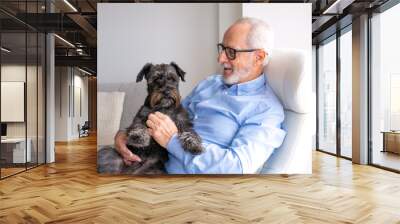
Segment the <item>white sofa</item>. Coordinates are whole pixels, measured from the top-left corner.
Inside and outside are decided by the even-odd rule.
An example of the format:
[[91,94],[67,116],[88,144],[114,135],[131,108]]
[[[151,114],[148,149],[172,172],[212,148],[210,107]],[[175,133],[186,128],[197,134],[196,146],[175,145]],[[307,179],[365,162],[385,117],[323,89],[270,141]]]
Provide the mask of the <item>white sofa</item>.
[[[306,54],[301,51],[290,49],[276,49],[266,69],[267,78],[269,83],[284,106],[285,110],[285,121],[283,125],[287,132],[285,139],[281,147],[275,151],[260,171],[264,174],[307,174],[311,173],[312,132],[312,126],[310,111],[312,99],[311,90],[311,75],[307,68],[308,64]],[[114,119],[109,124],[99,125],[108,128],[106,132],[98,128],[98,137],[102,145],[109,145],[113,144],[113,135],[108,134],[118,130],[118,123],[120,123],[119,128],[124,128],[131,123],[132,119],[139,108],[143,101],[137,102],[133,99],[144,99],[146,95],[146,91],[144,83],[140,85],[129,83],[116,83],[112,84],[99,84],[98,112],[99,122],[104,122],[108,119]],[[122,105],[121,100],[113,99],[118,96],[121,97],[126,96],[123,105],[123,113],[121,114]],[[102,92],[111,92],[112,97],[103,94]],[[116,112],[104,112],[102,111],[116,110]],[[115,102],[120,102],[120,105],[115,105]],[[108,116],[113,113],[112,117]]]

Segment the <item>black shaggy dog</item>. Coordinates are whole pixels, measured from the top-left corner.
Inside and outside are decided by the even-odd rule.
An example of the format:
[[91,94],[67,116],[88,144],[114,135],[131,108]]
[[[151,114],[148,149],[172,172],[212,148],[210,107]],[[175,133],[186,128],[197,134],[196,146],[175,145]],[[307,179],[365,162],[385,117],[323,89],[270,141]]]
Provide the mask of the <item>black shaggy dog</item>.
[[166,150],[155,141],[148,133],[146,123],[149,114],[158,111],[169,116],[176,125],[178,129],[178,138],[182,146],[185,150],[194,154],[200,154],[203,150],[200,137],[193,129],[193,125],[186,110],[180,105],[179,80],[185,81],[185,73],[176,63],[172,62],[169,64],[160,64],[154,65],[148,62],[138,74],[136,82],[141,82],[144,77],[147,81],[147,90],[148,94],[143,105],[136,114],[131,125],[126,130],[128,137],[127,145],[130,150],[141,158],[143,162],[136,162],[129,166],[124,165],[121,157],[113,148],[101,149],[98,153],[98,172],[103,173],[147,174],[158,174],[165,173],[164,163],[168,160],[168,154]]

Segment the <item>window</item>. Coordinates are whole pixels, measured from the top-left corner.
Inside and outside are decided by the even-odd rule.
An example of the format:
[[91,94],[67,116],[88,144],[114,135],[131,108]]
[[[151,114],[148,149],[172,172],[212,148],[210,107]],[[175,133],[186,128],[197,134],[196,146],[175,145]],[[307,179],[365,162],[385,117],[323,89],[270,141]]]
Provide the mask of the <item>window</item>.
[[352,158],[352,38],[351,25],[348,31],[344,33],[340,36],[340,123],[341,121],[340,128],[341,141],[340,152],[341,156]]
[[371,20],[371,69],[371,97],[370,99],[371,109],[370,113],[372,146],[371,159],[372,164],[381,166],[400,171],[400,103],[399,99],[400,95],[400,65],[398,57],[400,50],[400,34],[398,31],[398,25],[400,21],[400,4],[399,4],[379,14],[374,14]]
[[319,46],[318,51],[318,98],[318,149],[324,151],[336,154],[336,40],[334,39],[324,44]]

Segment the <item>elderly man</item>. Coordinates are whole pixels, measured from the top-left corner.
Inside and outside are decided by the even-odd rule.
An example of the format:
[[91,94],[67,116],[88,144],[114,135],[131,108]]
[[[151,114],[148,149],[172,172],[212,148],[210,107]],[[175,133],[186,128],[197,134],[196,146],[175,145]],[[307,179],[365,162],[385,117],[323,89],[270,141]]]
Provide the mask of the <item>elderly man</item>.
[[[286,133],[280,128],[284,118],[284,114],[282,106],[270,87],[263,72],[263,68],[269,60],[273,38],[272,32],[266,23],[260,20],[252,18],[243,18],[234,23],[224,34],[223,42],[218,45],[218,61],[223,69],[223,75],[214,75],[199,83],[195,88],[182,102],[183,107],[187,109],[193,121],[195,130],[202,138],[205,152],[199,155],[193,155],[183,150],[177,137],[177,127],[169,117],[158,112],[149,115],[146,123],[150,134],[155,140],[169,152],[169,160],[166,165],[167,173],[182,174],[189,173],[193,174],[208,173],[230,174],[257,173],[276,148],[281,145]],[[141,161],[138,157],[128,150],[126,146],[126,134],[121,130],[115,137],[116,147],[127,165],[132,161]]]

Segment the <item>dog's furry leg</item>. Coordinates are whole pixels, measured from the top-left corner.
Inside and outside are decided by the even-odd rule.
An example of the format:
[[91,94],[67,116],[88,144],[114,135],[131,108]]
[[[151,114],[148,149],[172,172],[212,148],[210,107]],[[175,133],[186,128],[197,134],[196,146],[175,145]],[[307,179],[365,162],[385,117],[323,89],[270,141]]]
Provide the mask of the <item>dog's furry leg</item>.
[[137,148],[142,148],[150,145],[151,137],[148,132],[146,125],[142,122],[145,122],[149,113],[149,109],[143,106],[138,112],[135,117],[131,125],[127,128],[126,132],[128,137],[128,141],[127,144],[133,146]]
[[127,144],[137,148],[143,148],[150,145],[151,137],[148,132],[146,127],[144,127],[140,125],[136,125],[127,129],[128,140]]
[[104,147],[98,151],[97,154],[97,169],[98,173],[116,174],[120,174],[123,168],[124,164],[122,157],[120,155],[114,148],[110,147]]
[[176,117],[176,123],[178,130],[178,139],[179,139],[182,146],[185,150],[193,154],[199,154],[203,152],[204,150],[201,143],[201,138],[193,129],[193,124],[189,118],[189,115],[183,107],[181,107],[177,110],[179,111],[177,116]]
[[178,137],[183,148],[187,151],[191,153],[196,155],[201,153],[205,150],[204,149],[201,143],[201,139],[199,135],[193,130],[186,130],[183,132],[178,134]]

